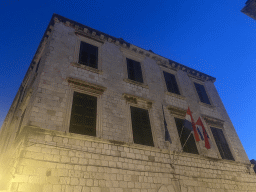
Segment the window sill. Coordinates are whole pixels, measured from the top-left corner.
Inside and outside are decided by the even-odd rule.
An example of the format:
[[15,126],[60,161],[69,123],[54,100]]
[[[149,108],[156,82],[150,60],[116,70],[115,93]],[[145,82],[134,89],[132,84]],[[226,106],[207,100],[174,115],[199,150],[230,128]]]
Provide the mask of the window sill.
[[170,96],[178,98],[184,100],[186,99],[184,96],[173,93],[166,91],[165,93]]
[[128,79],[124,79],[125,82],[135,85],[140,86],[144,88],[148,88],[146,89],[150,88],[146,85],[142,83]]
[[199,101],[199,103],[202,107],[203,106],[210,108],[215,109],[215,106],[213,106],[209,104],[204,103]]
[[85,70],[90,71],[94,73],[101,74],[103,74],[103,71],[98,69],[94,68],[84,65],[78,63],[72,62],[71,65],[75,67],[80,68]]

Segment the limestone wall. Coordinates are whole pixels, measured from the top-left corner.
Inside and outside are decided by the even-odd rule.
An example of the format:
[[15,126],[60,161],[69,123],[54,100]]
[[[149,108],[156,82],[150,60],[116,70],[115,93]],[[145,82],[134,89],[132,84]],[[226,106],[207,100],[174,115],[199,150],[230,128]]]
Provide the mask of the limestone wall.
[[[156,59],[131,50],[107,40],[95,40],[75,34],[75,29],[60,22],[54,25],[41,53],[41,60],[37,75],[31,71],[30,95],[24,104],[17,104],[17,108],[12,108],[10,119],[1,133],[1,138],[9,136],[0,142],[2,151],[0,162],[5,171],[2,175],[7,178],[6,186],[9,186],[9,191],[28,191],[49,192],[53,191],[132,192],[174,192],[252,191],[256,191],[256,178],[244,149],[231,122],[218,94],[213,82],[209,81],[202,82],[182,69],[173,70],[165,66],[158,64]],[[210,126],[203,120],[208,133],[213,144],[211,149],[207,150],[202,142],[196,144],[200,155],[183,153],[175,123],[175,116],[169,108],[175,107],[185,111],[189,105],[195,120],[200,116],[207,116],[222,122],[221,127],[228,142],[235,161],[222,160],[210,130]],[[97,97],[97,116],[96,137],[68,133],[74,91],[91,94]],[[138,98],[140,105],[148,109],[154,143],[154,147],[133,144],[130,110],[131,103],[124,96],[131,95]],[[97,70],[82,66],[78,64],[79,47],[80,41],[85,41],[98,47],[99,57]],[[127,74],[126,57],[141,62],[144,83],[140,84],[129,81]],[[167,93],[162,70],[175,74],[181,95]],[[212,105],[200,104],[193,82],[203,83]],[[72,78],[94,86],[102,87],[100,93],[79,89],[68,82],[67,78]],[[172,142],[171,144],[164,140],[164,132],[163,109]],[[24,119],[21,124],[21,113],[25,111]],[[8,126],[14,119],[14,123],[9,132]],[[7,161],[10,165],[10,171],[5,166]],[[18,114],[16,119],[12,118],[14,114]]]
[[[200,104],[199,99],[194,86],[194,82],[200,81],[188,75],[182,70],[175,71],[159,66],[154,59],[142,55],[131,51],[107,41],[97,42],[89,38],[76,35],[74,29],[66,26],[62,23],[56,23],[50,36],[43,55],[44,60],[41,64],[37,87],[34,91],[34,95],[29,119],[26,124],[43,128],[68,132],[71,108],[74,89],[67,83],[67,78],[74,78],[97,85],[104,86],[106,90],[103,94],[98,96],[97,137],[102,138],[122,141],[132,143],[130,114],[129,105],[121,95],[128,94],[141,97],[149,100],[153,102],[152,108],[149,108],[150,118],[155,146],[164,149],[180,150],[181,149],[173,116],[167,110],[168,106],[173,106],[185,110],[189,106],[192,111],[195,120],[200,116],[204,115],[219,119],[224,122],[223,129],[225,135],[230,145],[231,150],[235,160],[240,162],[249,163],[247,156],[214,86],[213,82],[208,81],[204,83],[207,92],[212,106]],[[99,54],[99,70],[93,71],[74,65],[78,60],[80,41],[85,41],[98,46]],[[127,81],[126,57],[141,61],[144,84],[140,85]],[[181,92],[181,97],[178,97],[174,94],[168,94],[166,88],[162,72],[163,70],[176,74],[177,81]],[[169,131],[174,142],[168,146],[164,140],[164,131],[162,106],[164,107]],[[205,150],[204,146],[198,145],[199,153],[216,158],[220,157],[215,144],[211,150]],[[210,127],[205,124],[207,130],[210,132]]]
[[15,192],[18,191],[56,192],[60,191],[85,192],[184,192],[208,192],[216,191],[225,192],[248,191],[256,191],[256,175],[248,169],[248,165],[226,160],[218,160],[196,155],[184,153],[174,153],[167,150],[163,150],[153,147],[138,145],[131,145],[112,140],[107,140],[89,136],[85,136],[42,129],[34,127],[25,127],[23,136],[25,141],[22,153],[17,164],[16,171],[12,180],[11,191]]

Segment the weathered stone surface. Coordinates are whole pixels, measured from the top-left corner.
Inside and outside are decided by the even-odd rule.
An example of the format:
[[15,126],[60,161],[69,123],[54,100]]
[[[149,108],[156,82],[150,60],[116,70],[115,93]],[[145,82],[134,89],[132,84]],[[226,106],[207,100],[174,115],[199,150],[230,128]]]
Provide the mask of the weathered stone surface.
[[[1,155],[0,161],[2,166],[0,175],[4,175],[3,186],[8,191],[44,191],[115,192],[167,192],[248,191],[256,191],[256,178],[246,154],[217,92],[212,80],[203,81],[198,76],[198,80],[184,67],[172,69],[162,65],[155,55],[149,57],[141,51],[137,52],[129,48],[128,44],[123,45],[115,42],[114,38],[106,38],[102,35],[96,42],[97,32],[90,36],[91,31],[87,28],[83,31],[83,36],[77,35],[71,23],[64,23],[60,21],[56,22],[42,51],[40,65],[35,79],[31,86],[33,90],[26,103],[16,105],[20,115],[16,115],[12,124],[8,117],[1,131],[0,149]],[[205,116],[221,120],[221,124],[235,161],[222,160],[220,156],[211,133],[209,136],[214,145],[208,151],[201,142],[197,144],[199,155],[191,154],[182,152],[174,117],[184,111],[189,106],[193,113],[195,121],[199,116]],[[74,90],[97,96],[97,116],[96,137],[69,133],[69,125],[73,94]],[[154,147],[139,145],[133,143],[130,105],[142,106],[148,110],[154,143]],[[99,69],[95,70],[79,66],[78,61],[79,44],[81,40],[97,46],[99,51],[98,63]],[[128,80],[126,61],[127,57],[141,62],[144,83],[140,84]],[[175,74],[181,95],[167,93],[162,70]],[[203,84],[211,101],[211,105],[205,105],[200,102],[193,83],[199,81]],[[102,90],[90,92],[90,88],[78,90],[66,80],[71,78],[78,79],[85,82],[93,88],[102,88]],[[165,141],[164,133],[163,110],[172,142],[171,144]],[[133,95],[135,99],[124,98],[124,95]],[[209,134],[211,127],[204,122]],[[20,126],[22,113],[26,114]],[[169,109],[176,109],[176,113],[172,113]],[[29,75],[34,78],[35,70]],[[13,105],[11,113],[16,114]]]

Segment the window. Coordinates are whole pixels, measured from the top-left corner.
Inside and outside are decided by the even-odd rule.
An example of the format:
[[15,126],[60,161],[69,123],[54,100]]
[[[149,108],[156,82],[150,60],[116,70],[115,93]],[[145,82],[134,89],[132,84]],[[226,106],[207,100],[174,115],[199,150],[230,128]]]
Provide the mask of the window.
[[142,73],[141,64],[138,62],[131,59],[127,59],[129,58],[125,59],[127,60],[127,64],[128,78],[134,81],[138,81],[137,82],[143,83]]
[[37,73],[38,71],[41,60],[41,57],[37,65],[35,72]]
[[184,144],[183,151],[188,153],[199,154],[196,145],[195,140],[193,134],[190,135],[191,131],[187,129],[183,126],[184,122],[184,120],[183,119],[175,118],[175,121],[178,132],[180,139],[181,145],[183,146]]
[[177,82],[175,77],[176,76],[170,73],[166,73],[168,72],[163,71],[164,76],[166,84],[166,85],[168,92],[174,93],[176,94],[180,94]]
[[81,41],[80,45],[79,62],[81,64],[97,69],[98,67],[98,47],[92,45]]
[[97,102],[97,97],[91,96],[84,94],[76,92],[74,92],[73,99],[73,103],[71,113],[70,127],[69,132],[74,133],[86,135],[96,136],[96,122]]
[[153,141],[150,122],[149,117],[148,111],[144,109],[133,107],[131,106],[130,108],[131,110],[132,126],[134,143],[139,144],[151,146],[154,146]]
[[196,83],[194,83],[195,85],[196,90],[198,94],[199,98],[202,103],[205,103],[210,105],[210,102],[205,89],[203,85]]
[[221,156],[223,159],[234,160],[234,159],[231,152],[227,142],[225,138],[222,130],[217,128],[211,127],[211,130],[215,140],[217,146]]

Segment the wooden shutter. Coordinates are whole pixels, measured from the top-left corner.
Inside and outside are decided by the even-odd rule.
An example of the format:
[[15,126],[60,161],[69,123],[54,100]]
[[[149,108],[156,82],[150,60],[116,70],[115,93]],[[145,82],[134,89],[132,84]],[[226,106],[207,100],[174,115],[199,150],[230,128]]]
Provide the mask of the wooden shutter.
[[127,64],[128,78],[135,81],[143,83],[142,72],[141,68],[141,64],[138,62],[127,58]]
[[[184,144],[186,145],[183,147],[183,151],[186,152],[195,154],[199,154],[196,145],[195,140],[193,134],[191,134],[190,136],[191,131],[190,130],[183,127],[184,121],[185,120],[181,119],[175,118],[175,121],[179,136],[180,136],[180,140],[182,147]],[[188,137],[190,135],[189,139]],[[187,140],[187,143],[186,141]]]
[[209,98],[208,97],[206,93],[206,91],[203,85],[196,83],[194,83],[199,97],[201,102],[208,104],[210,104]]
[[148,111],[147,110],[134,107],[131,106],[131,110],[132,126],[134,143],[139,144],[151,146],[154,146],[153,141],[150,123]]
[[222,130],[217,128],[211,127],[211,130],[213,134],[216,144],[221,155],[221,156],[223,159],[234,160],[234,159],[231,152],[227,142],[225,138]]
[[98,67],[98,47],[91,45],[87,43],[81,41],[80,47],[79,62],[79,63],[87,66],[92,67],[97,69]]
[[87,135],[96,136],[96,122],[97,102],[97,97],[95,97],[76,92],[74,92],[72,109],[71,113],[70,128],[70,132],[74,133]]
[[174,93],[176,94],[180,94],[177,83],[175,76],[175,75],[168,73],[164,71],[164,73],[163,71],[165,79],[168,92]]

